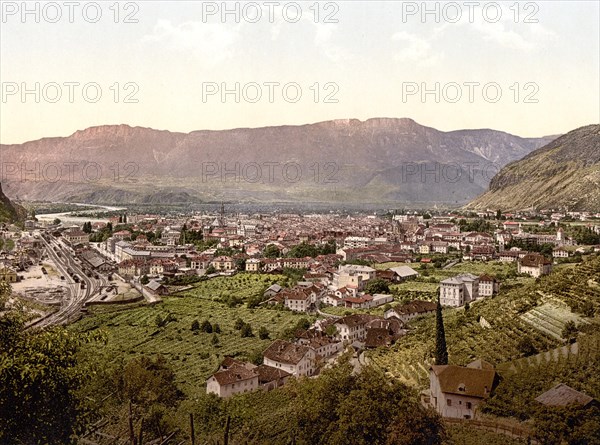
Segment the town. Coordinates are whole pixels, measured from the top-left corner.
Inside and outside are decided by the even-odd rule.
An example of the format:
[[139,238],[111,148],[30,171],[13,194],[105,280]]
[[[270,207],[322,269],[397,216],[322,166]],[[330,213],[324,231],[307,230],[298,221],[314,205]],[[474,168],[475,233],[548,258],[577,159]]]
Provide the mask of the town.
[[[273,337],[276,322],[256,332],[261,339],[270,342],[255,358],[223,353],[216,369],[205,368],[204,391],[222,398],[260,390],[268,391],[285,385],[290,378],[315,377],[348,353],[356,373],[366,364],[385,363],[385,351],[414,331],[413,322],[434,317],[439,308],[466,312],[481,301],[497,298],[503,288],[551,274],[556,266],[581,263],[586,256],[600,252],[600,214],[545,212],[534,213],[390,211],[378,215],[356,214],[241,214],[228,211],[223,203],[216,211],[173,216],[115,211],[104,220],[74,224],[30,218],[23,227],[5,225],[1,232],[0,281],[8,282],[14,291],[8,306],[20,303],[29,314],[28,328],[74,323],[100,308],[160,306],[165,298],[181,296],[199,286],[215,283],[245,283],[246,277],[261,277],[259,289],[241,288],[241,296],[219,294],[219,300],[232,309],[244,304],[252,311],[291,313],[304,316],[283,335]],[[422,391],[421,402],[447,418],[478,419],[479,404],[490,397],[498,383],[495,365],[479,357],[464,366],[440,364],[428,359],[415,374],[389,374],[420,387],[426,378],[430,388]],[[537,308],[525,313],[523,318],[541,337],[562,341],[565,324],[585,325],[585,319],[550,298]],[[563,384],[539,396],[542,403],[591,403],[592,398]],[[191,331],[212,333],[213,345],[219,342],[220,325],[206,321],[192,323]],[[255,337],[251,325],[238,318],[235,328],[242,337]],[[490,322],[480,315],[478,324],[490,328]],[[157,327],[168,323],[170,317],[157,318]]]

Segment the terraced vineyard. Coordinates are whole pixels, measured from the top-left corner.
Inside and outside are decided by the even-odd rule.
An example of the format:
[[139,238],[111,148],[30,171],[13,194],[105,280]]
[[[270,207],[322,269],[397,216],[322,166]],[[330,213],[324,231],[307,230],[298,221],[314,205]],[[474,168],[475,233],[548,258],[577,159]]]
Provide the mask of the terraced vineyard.
[[[537,283],[529,280],[524,284],[513,284],[505,287],[496,298],[476,301],[467,313],[461,308],[444,310],[444,318],[450,363],[463,365],[477,358],[481,358],[495,365],[520,358],[519,342],[524,338],[529,338],[536,351],[545,351],[561,346],[560,332],[565,322],[572,318],[581,324],[589,320],[559,307],[564,298],[566,304],[578,305],[583,301],[591,301],[596,295],[596,290],[589,287],[588,279],[597,279],[600,272],[600,259],[593,256],[576,268],[560,268],[550,276],[544,277]],[[435,329],[435,317],[432,315],[412,323],[413,330],[389,350],[376,350],[369,354],[370,361],[390,375],[414,386],[423,388],[428,385],[428,369],[433,360]],[[490,324],[492,328],[483,328],[479,322],[481,316]],[[593,301],[594,307],[600,303],[600,297]],[[566,279],[570,281],[567,287],[562,287]],[[548,295],[555,299],[550,301]]]
[[600,332],[597,328],[590,333],[586,334],[579,334],[578,341],[571,345],[566,345],[544,353],[502,364],[497,368],[503,379],[484,409],[488,413],[499,416],[509,416],[524,420],[531,416],[535,407],[530,401],[558,383],[564,383],[595,398],[600,397],[600,379],[598,379],[598,370],[600,366]]
[[574,310],[581,309],[587,305],[589,309],[589,313],[600,312],[600,256],[596,255],[583,262],[568,268],[561,269],[562,273],[558,274],[552,274],[543,281],[540,286],[540,290],[547,296],[565,303]]
[[[561,358],[573,356],[579,354],[579,342],[575,342],[531,356],[525,357],[498,365],[496,369],[504,375],[515,373],[525,370],[532,367],[536,367],[544,365],[550,365],[561,360]],[[585,339],[584,341],[589,341],[589,339]]]
[[562,332],[567,322],[572,321],[577,325],[584,324],[588,322],[578,315],[571,312],[569,308],[564,305],[560,306],[556,303],[546,303],[528,311],[520,316],[521,320],[525,321],[545,334],[560,340],[562,339]]
[[[71,327],[82,332],[100,329],[107,334],[108,343],[101,352],[107,354],[110,360],[128,359],[145,354],[162,354],[170,360],[177,377],[178,386],[190,397],[204,391],[205,380],[218,366],[224,355],[247,357],[256,352],[261,352],[269,346],[271,339],[261,340],[258,336],[242,338],[239,331],[234,329],[235,322],[239,317],[251,325],[255,336],[263,325],[269,330],[271,338],[275,338],[296,324],[303,315],[267,308],[248,309],[246,305],[230,308],[217,301],[221,292],[227,291],[239,296],[250,295],[259,291],[273,276],[255,276],[248,280],[241,276],[234,280],[227,278],[208,281],[178,296],[166,297],[160,305],[138,307],[126,310],[120,309],[109,311],[105,309],[85,318]],[[220,342],[216,345],[212,344],[213,334],[190,331],[193,320],[208,320],[213,324],[219,324],[221,331],[217,336]],[[157,317],[164,320],[168,315],[175,319],[159,329],[156,322]],[[209,284],[217,280],[216,290],[212,291]]]

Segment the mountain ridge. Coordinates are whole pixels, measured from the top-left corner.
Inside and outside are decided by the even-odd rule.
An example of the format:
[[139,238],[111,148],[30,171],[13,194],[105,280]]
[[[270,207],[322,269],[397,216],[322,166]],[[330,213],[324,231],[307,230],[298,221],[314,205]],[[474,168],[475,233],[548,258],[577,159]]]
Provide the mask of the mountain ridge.
[[[340,119],[307,124],[221,130],[197,130],[185,133],[126,125],[102,125],[79,130],[67,137],[45,138],[18,144],[0,145],[3,162],[27,166],[30,178],[24,181],[14,177],[2,178],[10,184],[10,191],[23,199],[79,200],[98,203],[103,189],[110,195],[143,200],[160,188],[171,188],[175,195],[197,200],[261,198],[271,200],[298,201],[310,200],[338,202],[388,202],[400,199],[412,201],[465,203],[485,190],[490,179],[480,173],[490,163],[499,168],[550,141],[544,138],[525,138],[490,129],[442,131],[422,125],[409,118],[372,118],[364,121],[356,119]],[[479,173],[475,180],[460,179],[456,184],[444,180],[439,172],[434,179],[429,172],[432,168],[442,171],[454,165],[461,169],[472,168]],[[70,161],[80,170],[67,181],[63,170],[55,182],[49,181],[45,172]],[[89,176],[93,165],[101,166],[101,178],[94,182],[80,173],[85,170]],[[248,167],[262,168],[259,182],[244,176]],[[290,180],[290,169],[290,165],[300,171],[299,181]],[[206,173],[217,166],[219,173],[209,177]],[[279,171],[267,171],[274,164]],[[124,175],[125,168],[136,172]],[[276,177],[266,180],[268,172]]]
[[486,208],[500,208],[504,210],[519,210],[532,208],[541,209],[551,208],[600,212],[600,125],[593,124],[578,128],[554,140],[520,159],[509,163],[496,175],[491,179],[488,191],[468,204],[467,208],[479,209]]

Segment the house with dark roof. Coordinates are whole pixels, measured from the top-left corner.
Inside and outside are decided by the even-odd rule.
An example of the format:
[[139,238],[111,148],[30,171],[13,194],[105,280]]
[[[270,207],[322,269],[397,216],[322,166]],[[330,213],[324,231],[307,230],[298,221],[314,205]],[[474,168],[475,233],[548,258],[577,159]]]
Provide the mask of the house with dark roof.
[[234,363],[224,369],[222,368],[210,377],[207,381],[207,393],[213,393],[223,398],[226,398],[236,394],[249,392],[259,388],[259,374],[255,370],[255,365],[240,363]]
[[382,279],[390,283],[398,283],[402,281],[402,278],[392,270],[376,270],[376,278]]
[[384,314],[384,318],[388,319],[394,317],[405,323],[414,318],[434,313],[436,309],[437,303],[420,300],[414,300],[402,305],[398,305],[388,310]]
[[207,393],[213,393],[223,398],[229,397],[236,394],[249,392],[258,389],[262,389],[268,391],[283,386],[291,375],[282,369],[277,368],[263,364],[258,366],[248,362],[244,362],[231,357],[226,356],[222,362],[218,371],[207,380]]
[[283,298],[283,305],[293,311],[300,312],[305,312],[314,307],[314,303],[316,302],[318,289],[311,285],[310,287],[305,287],[297,286],[291,289],[285,289],[278,294]]
[[168,294],[168,290],[166,286],[165,286],[159,282],[154,280],[152,280],[144,287],[154,295],[164,295]]
[[393,337],[387,329],[383,328],[372,328],[367,330],[367,334],[365,340],[365,347],[368,348],[386,347],[392,345],[393,341]]
[[307,346],[295,344],[284,340],[276,340],[263,352],[264,364],[276,368],[281,369],[294,376],[309,376],[313,375],[316,369],[316,363],[317,355],[313,349]]
[[267,391],[283,386],[287,381],[291,375],[291,374],[282,369],[269,366],[264,364],[260,364],[255,370],[258,375],[258,381],[259,387]]
[[91,249],[84,249],[79,252],[78,256],[83,260],[84,264],[93,269],[103,272],[109,272],[113,269],[109,261],[107,260],[97,252]]
[[524,256],[518,263],[518,273],[523,273],[528,274],[535,278],[551,273],[552,269],[552,261],[548,259],[544,256],[540,254],[536,253],[531,253]]
[[453,365],[432,365],[430,369],[430,391],[425,395],[424,402],[437,411],[441,416],[446,417],[465,419],[471,419],[475,417],[479,405],[489,397],[497,382],[496,373],[492,365],[482,360],[476,360],[465,367]]

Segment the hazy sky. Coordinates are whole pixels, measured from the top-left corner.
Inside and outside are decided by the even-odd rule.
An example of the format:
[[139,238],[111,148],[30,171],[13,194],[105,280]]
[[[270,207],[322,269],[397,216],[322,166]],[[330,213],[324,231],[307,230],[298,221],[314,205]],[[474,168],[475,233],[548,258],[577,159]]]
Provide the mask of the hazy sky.
[[2,1],[0,72],[2,95],[0,106],[0,142],[17,143],[49,136],[66,136],[90,126],[119,123],[178,131],[311,123],[331,119],[386,117],[410,117],[422,124],[445,130],[468,128],[492,128],[524,136],[555,134],[600,121],[600,10],[598,1],[490,2],[253,2],[118,2],[27,2],[27,13],[20,2]]

